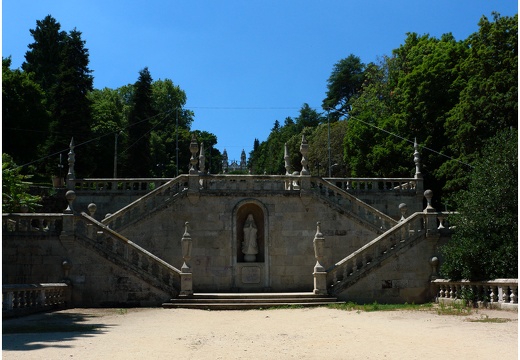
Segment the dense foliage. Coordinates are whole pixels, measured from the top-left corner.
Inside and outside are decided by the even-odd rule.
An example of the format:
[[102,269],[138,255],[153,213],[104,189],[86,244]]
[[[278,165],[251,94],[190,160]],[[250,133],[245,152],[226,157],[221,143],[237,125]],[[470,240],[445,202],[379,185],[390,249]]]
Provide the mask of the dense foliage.
[[442,272],[446,278],[457,279],[484,280],[498,278],[516,278],[518,274],[518,193],[518,133],[516,129],[506,129],[488,141],[481,154],[474,163],[475,167],[469,176],[469,183],[468,190],[462,191],[455,197],[458,213],[449,218],[451,226],[455,226],[456,230],[448,244],[444,246],[443,251],[445,259],[441,267]]
[[21,174],[20,169],[8,154],[2,154],[2,213],[16,212],[33,211],[41,205],[39,204],[41,197],[29,194],[29,190],[30,182],[28,182],[31,176]]

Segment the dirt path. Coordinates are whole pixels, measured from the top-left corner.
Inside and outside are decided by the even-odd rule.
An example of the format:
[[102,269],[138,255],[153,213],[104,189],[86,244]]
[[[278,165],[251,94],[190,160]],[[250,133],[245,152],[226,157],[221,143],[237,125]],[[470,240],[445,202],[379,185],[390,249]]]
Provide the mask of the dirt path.
[[[32,316],[3,322],[2,359],[184,359],[394,359],[502,359],[518,359],[518,316],[517,312],[480,310],[468,316],[439,315],[434,311],[386,311],[370,312],[346,311],[323,308],[234,311],[214,311],[154,308],[150,309],[76,309]],[[473,322],[467,320],[486,319],[507,319],[502,322]],[[15,328],[19,331],[31,329],[32,333],[9,333]],[[51,329],[58,329],[63,332],[47,332]]]

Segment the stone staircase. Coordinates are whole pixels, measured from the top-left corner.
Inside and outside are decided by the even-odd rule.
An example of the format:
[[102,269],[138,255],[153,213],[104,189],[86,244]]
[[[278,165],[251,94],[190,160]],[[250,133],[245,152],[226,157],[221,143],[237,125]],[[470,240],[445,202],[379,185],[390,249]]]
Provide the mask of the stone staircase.
[[191,296],[182,296],[172,299],[168,302],[162,304],[163,308],[182,308],[193,309],[216,310],[235,310],[262,309],[276,307],[285,307],[289,306],[304,307],[322,306],[337,303],[339,302],[336,298],[325,295],[317,295],[310,292],[293,292],[289,293],[196,293]]

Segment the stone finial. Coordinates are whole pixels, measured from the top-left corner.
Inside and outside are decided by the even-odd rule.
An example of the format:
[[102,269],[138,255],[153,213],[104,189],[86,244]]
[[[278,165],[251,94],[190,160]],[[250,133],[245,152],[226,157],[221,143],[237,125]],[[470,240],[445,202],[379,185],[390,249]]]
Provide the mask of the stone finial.
[[301,159],[302,169],[299,175],[310,175],[310,173],[308,169],[307,170],[308,161],[306,157],[307,157],[308,149],[309,146],[307,140],[305,139],[305,135],[302,135],[302,139],[300,147],[300,152],[302,155],[302,161]]
[[426,190],[424,193],[424,197],[426,198],[427,202],[427,206],[425,210],[423,211],[428,212],[433,212],[436,210],[432,207],[431,203],[433,196],[433,194],[432,190]]
[[75,156],[74,149],[75,145],[74,140],[72,137],[71,140],[69,147],[68,159],[68,163],[69,167],[68,166],[67,181],[67,185],[69,189],[72,189],[75,178],[74,166],[75,162]]
[[313,293],[323,295],[327,294],[327,279],[326,281],[327,274],[324,267],[321,263],[324,256],[324,245],[325,239],[321,231],[321,226],[320,222],[317,222],[317,230],[313,241],[315,256],[317,261],[314,270],[313,274],[314,280],[314,288]]
[[191,156],[190,162],[191,166],[189,172],[190,175],[196,175],[198,174],[197,167],[197,163],[198,161],[196,155],[199,149],[199,147],[196,139],[195,134],[192,134],[192,138],[190,144],[190,151],[192,155]]
[[314,247],[315,257],[317,261],[314,269],[316,273],[317,272],[321,272],[326,271],[321,263],[324,255],[324,245],[325,239],[322,233],[321,232],[321,223],[317,221],[317,229],[313,242]]
[[205,173],[205,160],[204,149],[204,145],[202,141],[200,147],[199,163],[200,173],[203,174]]
[[181,240],[182,254],[184,262],[181,268],[181,272],[184,273],[191,273],[191,267],[189,263],[189,261],[191,258],[192,240],[190,235],[188,231],[189,222],[185,222],[185,230]]
[[97,209],[97,205],[94,203],[90,203],[87,208],[88,208],[89,213],[91,217],[94,217],[94,215]]
[[418,144],[416,139],[415,137],[414,144],[414,161],[416,168],[415,178],[417,179],[422,178],[421,170],[420,155],[420,154],[418,150]]
[[66,209],[64,211],[65,214],[72,214],[74,213],[73,208],[73,201],[74,201],[76,197],[76,193],[72,190],[68,190],[70,191],[67,191],[65,196],[68,203],[68,205]]
[[288,147],[286,142],[284,145],[284,157],[286,173],[285,175],[289,175],[291,174],[290,169],[290,159]]
[[401,212],[401,217],[400,222],[401,222],[405,221],[405,217],[407,210],[407,205],[405,203],[401,203],[399,206],[400,214]]

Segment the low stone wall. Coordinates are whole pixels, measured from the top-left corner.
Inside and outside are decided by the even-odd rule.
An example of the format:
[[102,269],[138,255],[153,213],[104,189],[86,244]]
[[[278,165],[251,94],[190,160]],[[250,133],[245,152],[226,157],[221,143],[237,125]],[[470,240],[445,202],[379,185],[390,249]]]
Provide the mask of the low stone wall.
[[453,303],[460,303],[476,307],[495,308],[509,310],[518,310],[518,279],[499,279],[488,281],[483,281],[477,282],[464,280],[460,281],[454,281],[443,279],[437,279],[432,282],[436,292],[436,302],[448,304]]
[[72,284],[71,306],[157,306],[170,299],[171,295],[157,289],[95,252],[82,246],[76,241],[62,241],[58,236],[26,235],[14,235],[4,234],[2,240],[2,284],[19,284],[52,283],[66,280]]
[[26,315],[38,312],[47,311],[53,309],[58,309],[70,307],[71,302],[71,286],[65,283],[46,283],[42,284],[14,284],[2,286],[2,317],[6,318]]

